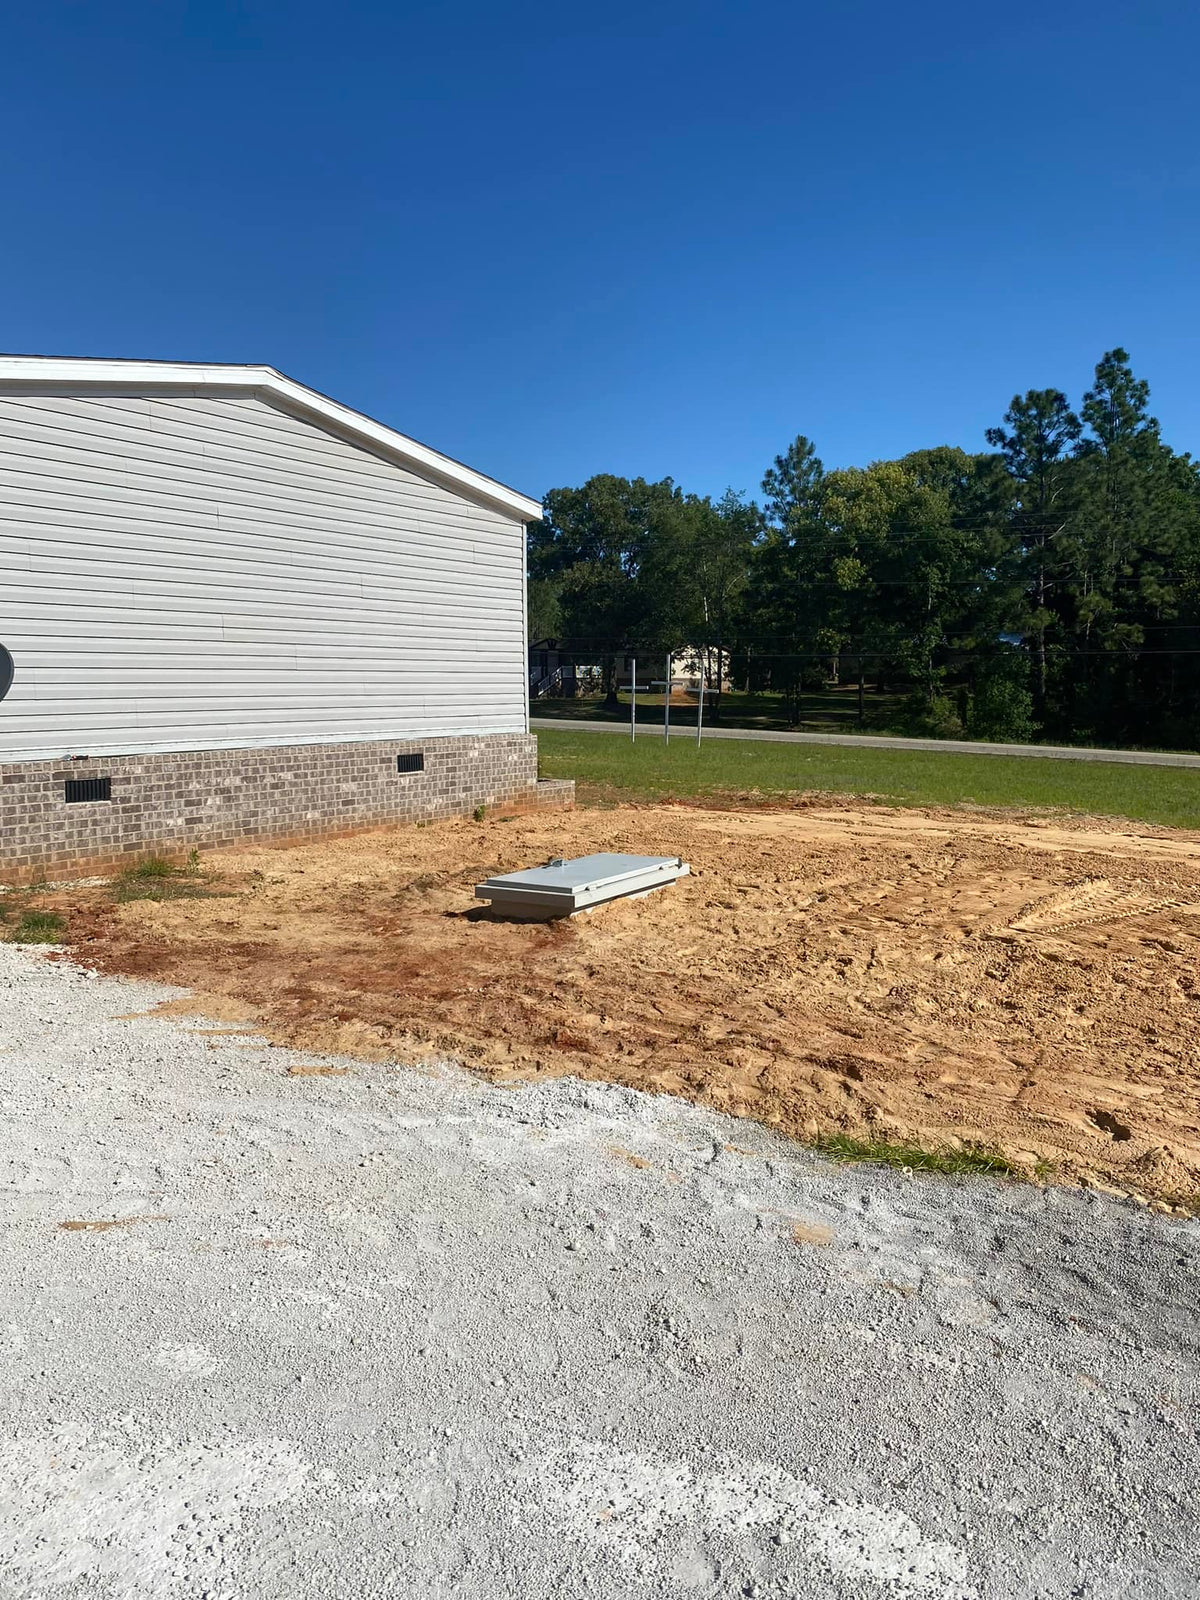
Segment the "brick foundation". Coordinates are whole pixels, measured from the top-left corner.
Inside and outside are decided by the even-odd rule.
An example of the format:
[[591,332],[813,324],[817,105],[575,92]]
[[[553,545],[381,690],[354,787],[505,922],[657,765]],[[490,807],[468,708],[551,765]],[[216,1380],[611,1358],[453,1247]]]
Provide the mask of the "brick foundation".
[[575,799],[575,779],[538,779],[534,801],[536,807],[544,809],[568,809],[573,807]]
[[[414,821],[467,814],[479,805],[569,803],[570,794],[539,795],[535,737],[523,733],[400,741],[319,744],[91,758],[85,761],[0,762],[0,881],[15,883],[41,877],[50,869],[103,869],[155,851],[171,854],[202,846],[225,846],[258,838],[300,839],[394,821]],[[66,780],[111,777],[111,801],[65,802]],[[423,752],[423,772],[397,772],[398,754]]]

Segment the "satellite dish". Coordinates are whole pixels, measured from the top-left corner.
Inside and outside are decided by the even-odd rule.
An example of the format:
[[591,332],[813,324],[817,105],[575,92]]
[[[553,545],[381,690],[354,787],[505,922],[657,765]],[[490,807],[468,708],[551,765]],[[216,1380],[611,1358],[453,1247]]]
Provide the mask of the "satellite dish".
[[0,644],[0,700],[3,700],[12,684],[14,673],[14,667],[11,655],[4,646]]

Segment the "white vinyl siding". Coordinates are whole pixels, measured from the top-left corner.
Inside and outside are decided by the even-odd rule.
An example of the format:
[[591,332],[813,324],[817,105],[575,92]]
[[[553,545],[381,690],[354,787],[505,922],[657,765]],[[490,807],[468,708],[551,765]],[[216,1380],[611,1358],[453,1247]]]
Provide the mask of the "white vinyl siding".
[[0,759],[526,731],[523,525],[245,392],[207,390],[134,395],[116,392],[0,393],[0,637],[15,659],[14,685],[0,705]]

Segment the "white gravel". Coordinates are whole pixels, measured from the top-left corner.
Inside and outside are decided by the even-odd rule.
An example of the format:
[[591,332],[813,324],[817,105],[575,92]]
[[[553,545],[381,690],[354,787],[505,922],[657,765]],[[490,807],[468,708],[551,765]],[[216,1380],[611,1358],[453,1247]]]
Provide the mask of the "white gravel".
[[[833,1167],[755,1127],[674,1102],[570,1081],[513,1091],[485,1086],[449,1065],[349,1067],[344,1077],[288,1076],[311,1059],[176,1018],[137,1016],[169,991],[85,974],[34,952],[0,947],[0,1104],[5,1235],[0,1264],[0,1591],[5,1600],[275,1600],[279,1597],[722,1597],[1159,1600],[1200,1594],[1197,1518],[1200,1230],[1094,1194]],[[100,1231],[60,1224],[118,1220]]]

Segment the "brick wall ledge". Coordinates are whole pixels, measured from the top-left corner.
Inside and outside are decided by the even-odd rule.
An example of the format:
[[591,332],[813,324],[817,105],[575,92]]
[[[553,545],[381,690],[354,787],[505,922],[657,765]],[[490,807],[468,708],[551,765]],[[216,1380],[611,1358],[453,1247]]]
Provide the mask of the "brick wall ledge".
[[548,779],[542,778],[537,781],[534,803],[538,809],[571,809],[575,802],[575,781],[571,779]]

